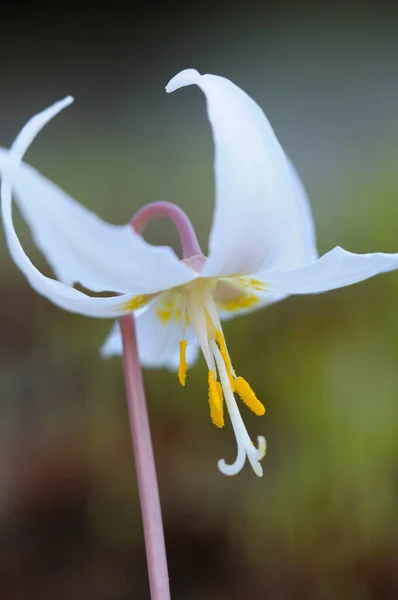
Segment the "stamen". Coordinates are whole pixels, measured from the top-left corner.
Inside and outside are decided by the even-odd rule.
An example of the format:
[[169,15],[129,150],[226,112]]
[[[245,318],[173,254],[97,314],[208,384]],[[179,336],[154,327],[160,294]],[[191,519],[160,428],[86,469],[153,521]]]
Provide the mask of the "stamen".
[[227,371],[228,377],[232,391],[235,391],[235,384],[233,372],[231,362],[226,346],[224,337],[221,331],[216,331],[216,340],[219,346],[222,357]]
[[223,408],[223,398],[222,389],[220,383],[216,382],[213,371],[209,369],[208,379],[208,383],[209,389],[208,393],[210,409],[210,414],[212,422],[218,427],[220,428],[224,426]]
[[209,397],[209,402],[217,408],[217,410],[222,410],[222,394],[220,400],[220,395],[215,378],[214,374],[211,369],[208,374]]
[[259,461],[264,457],[266,450],[266,442],[264,437],[258,436],[258,447],[255,446],[250,439],[237,406],[234,396],[229,384],[228,374],[224,359],[216,343],[213,341],[211,345],[219,374],[226,404],[229,413],[236,438],[238,452],[236,459],[233,464],[227,464],[223,458],[218,463],[218,467],[223,474],[231,476],[237,474],[243,467],[247,457],[256,475],[260,477],[264,474]]
[[210,413],[211,419],[214,425],[215,425],[219,428],[223,428],[224,426],[224,421],[223,410],[219,411],[214,406],[210,405]]
[[265,412],[265,407],[256,396],[254,392],[248,383],[245,379],[239,376],[235,380],[235,389],[238,394],[244,403],[258,416],[262,416]]
[[186,306],[190,324],[196,336],[209,369],[215,371],[214,361],[212,353],[210,351],[208,334],[207,333],[206,312],[203,307],[202,297],[200,293],[194,292],[188,295],[187,300],[187,304]]
[[181,340],[179,344],[180,352],[180,360],[178,372],[178,376],[181,386],[185,386],[188,367],[188,365],[186,361],[186,356],[187,340]]

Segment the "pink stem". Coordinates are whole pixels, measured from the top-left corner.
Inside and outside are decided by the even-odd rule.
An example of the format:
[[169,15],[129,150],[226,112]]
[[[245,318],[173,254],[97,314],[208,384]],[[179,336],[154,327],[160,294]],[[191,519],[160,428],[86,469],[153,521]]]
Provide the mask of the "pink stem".
[[130,314],[121,318],[120,322],[123,344],[123,358],[128,408],[135,460],[142,515],[151,595],[152,600],[170,600],[169,580],[160,501],[150,429],[141,369],[139,360],[135,330],[134,315]]
[[136,213],[131,222],[131,224],[136,233],[141,234],[142,232],[152,219],[162,217],[169,218],[176,226],[179,232],[182,246],[183,258],[188,258],[194,255],[203,255],[193,226],[189,218],[181,208],[172,203],[164,201],[157,201],[146,205]]

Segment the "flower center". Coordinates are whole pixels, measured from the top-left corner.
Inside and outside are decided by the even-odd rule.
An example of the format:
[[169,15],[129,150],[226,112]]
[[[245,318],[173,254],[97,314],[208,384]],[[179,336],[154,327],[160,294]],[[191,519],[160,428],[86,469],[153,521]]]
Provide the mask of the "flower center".
[[237,442],[238,449],[237,458],[233,464],[227,464],[224,460],[220,460],[218,464],[219,469],[226,475],[234,475],[241,470],[247,457],[257,475],[261,477],[263,472],[259,461],[264,457],[266,450],[266,442],[263,436],[258,437],[258,449],[254,446],[248,434],[239,411],[235,398],[235,392],[241,399],[256,415],[260,416],[265,413],[265,409],[246,380],[235,373],[226,344],[214,298],[216,292],[217,280],[198,279],[177,289],[180,295],[180,316],[184,334],[180,344],[180,362],[178,371],[179,383],[185,387],[188,367],[186,359],[186,351],[188,343],[185,337],[185,332],[187,324],[191,326],[197,338],[208,367],[208,397],[212,422],[218,427],[224,427],[224,400],[232,423]]
[[[218,463],[219,470],[227,475],[234,475],[242,469],[247,457],[258,477],[264,474],[259,461],[266,455],[266,442],[264,437],[259,436],[257,449],[253,444],[247,432],[235,400],[235,392],[255,414],[260,416],[265,413],[265,409],[246,380],[236,374],[232,366],[221,325],[217,307],[226,312],[243,312],[259,303],[259,293],[266,292],[267,284],[245,276],[241,277],[198,279],[159,295],[159,300],[156,310],[157,316],[165,324],[174,319],[181,322],[183,335],[179,345],[180,355],[178,374],[181,385],[185,387],[188,367],[186,356],[188,342],[186,338],[186,329],[188,324],[192,328],[197,338],[208,367],[208,396],[211,420],[218,427],[224,427],[224,400],[232,423],[237,442],[238,451],[235,463],[227,464],[222,458]],[[199,275],[207,259],[202,253],[193,227],[187,215],[176,205],[162,201],[148,204],[135,214],[131,222],[133,229],[140,235],[151,220],[160,217],[168,218],[177,226],[180,236],[184,263]],[[151,301],[156,295],[138,296],[123,306],[123,310],[136,310]]]

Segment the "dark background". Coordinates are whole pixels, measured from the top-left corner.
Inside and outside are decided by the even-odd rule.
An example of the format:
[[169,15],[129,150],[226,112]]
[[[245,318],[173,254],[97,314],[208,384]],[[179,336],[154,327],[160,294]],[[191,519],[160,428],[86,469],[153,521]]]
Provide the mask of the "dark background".
[[[162,198],[181,204],[191,217],[205,248],[211,222],[213,202],[212,143],[201,93],[193,87],[166,96],[163,88],[174,74],[187,67],[226,76],[243,88],[262,106],[302,176],[311,199],[321,253],[338,244],[354,251],[398,251],[398,13],[387,3],[244,2],[156,3],[152,2],[58,4],[2,2],[0,46],[0,144],[8,146],[29,117],[69,92],[77,102],[46,128],[30,149],[26,159],[84,204],[112,222],[124,223],[146,202]],[[264,433],[269,441],[263,479],[258,480],[248,468],[234,478],[225,478],[216,470],[217,459],[234,457],[235,443],[229,427],[216,431],[208,417],[205,367],[201,359],[189,375],[189,384],[183,391],[173,373],[149,370],[145,375],[163,508],[173,598],[219,600],[240,598],[341,600],[398,599],[398,274],[390,273],[359,285],[324,295],[294,298],[225,325],[230,354],[268,409],[264,419],[242,414],[252,435]],[[65,599],[127,600],[148,598],[145,556],[120,360],[101,361],[97,351],[112,324],[67,314],[35,295],[11,261],[2,237],[0,244],[0,596],[6,600]],[[156,243],[177,243],[174,231],[163,224],[152,225],[147,238]],[[44,262],[20,225],[29,253],[45,269]]]

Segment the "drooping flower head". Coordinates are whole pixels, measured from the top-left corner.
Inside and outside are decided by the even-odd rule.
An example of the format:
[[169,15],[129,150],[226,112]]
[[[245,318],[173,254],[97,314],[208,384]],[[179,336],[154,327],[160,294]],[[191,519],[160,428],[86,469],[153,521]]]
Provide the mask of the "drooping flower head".
[[[398,255],[381,253],[357,255],[337,247],[318,259],[311,211],[302,185],[260,107],[244,92],[227,79],[212,75],[201,75],[192,68],[175,75],[166,88],[169,92],[194,83],[204,92],[215,145],[215,172],[216,202],[207,258],[201,251],[191,224],[182,210],[168,203],[154,203],[140,210],[129,225],[117,226],[108,224],[73,200],[59,188],[21,161],[29,145],[45,124],[73,101],[68,97],[33,117],[22,130],[9,151],[0,151],[2,215],[7,242],[11,255],[34,289],[58,306],[72,312],[93,317],[116,318],[129,313],[135,313],[140,357],[143,366],[177,369],[180,383],[185,386],[188,366],[193,363],[200,347],[208,368],[208,398],[211,418],[216,427],[224,426],[224,404],[229,414],[237,441],[237,458],[231,465],[220,459],[218,465],[223,474],[232,475],[240,471],[247,457],[257,476],[263,475],[260,462],[266,451],[265,439],[259,436],[257,447],[253,444],[246,430],[235,399],[235,394],[259,416],[266,410],[246,380],[235,371],[220,320],[249,312],[293,294],[318,293],[355,283],[398,266]],[[54,271],[57,279],[46,277],[32,263],[23,250],[12,221],[12,193],[38,244]],[[151,218],[167,215],[175,222],[181,235],[184,256],[180,260],[171,248],[149,245],[140,234]],[[116,323],[102,349],[103,356],[122,353],[122,346],[119,327]],[[114,295],[107,297],[92,297],[74,288],[76,282],[94,292],[112,291]]]

